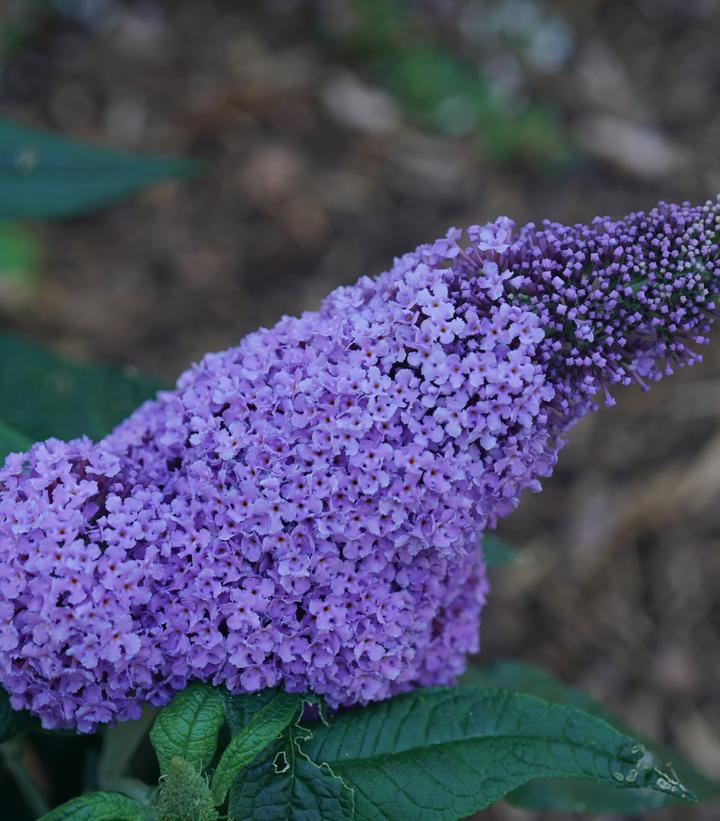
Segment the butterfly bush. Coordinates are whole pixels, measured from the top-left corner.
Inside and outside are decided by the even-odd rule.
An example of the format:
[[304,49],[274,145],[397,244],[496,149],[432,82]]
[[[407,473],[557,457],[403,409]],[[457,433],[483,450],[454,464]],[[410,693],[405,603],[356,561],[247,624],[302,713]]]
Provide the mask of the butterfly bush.
[[194,678],[246,692],[279,685],[290,691],[314,691],[334,707],[382,699],[415,686],[452,683],[478,645],[479,621],[488,588],[480,544],[483,532],[514,508],[523,490],[537,491],[552,469],[566,430],[618,384],[647,384],[694,360],[717,310],[720,200],[701,207],[661,204],[653,211],[585,225],[529,224],[517,230],[508,218],[458,231],[397,259],[388,272],[333,291],[320,309],[249,335],[235,348],[208,355],[180,377],[176,388],[148,402],[101,443],[47,441],[8,459],[0,475],[0,680],[17,708],[30,708],[48,726],[93,730],[99,723],[136,717],[143,702],[162,704]]

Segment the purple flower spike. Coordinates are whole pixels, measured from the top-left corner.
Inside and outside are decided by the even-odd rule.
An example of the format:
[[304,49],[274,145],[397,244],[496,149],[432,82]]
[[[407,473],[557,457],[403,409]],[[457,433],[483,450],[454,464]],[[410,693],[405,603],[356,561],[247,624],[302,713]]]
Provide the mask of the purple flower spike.
[[509,219],[468,229],[466,241],[457,230],[396,260],[390,272],[332,292],[320,309],[247,336],[235,349],[209,355],[180,377],[176,390],[147,403],[103,442],[46,443],[8,461],[0,477],[0,676],[15,705],[39,713],[45,725],[92,730],[98,723],[134,716],[144,701],[161,704],[190,680],[201,679],[242,693],[280,684],[289,691],[314,691],[335,707],[381,699],[419,685],[449,684],[462,671],[466,654],[478,649],[479,621],[487,590],[479,539],[552,469],[565,431],[616,384],[652,382],[679,365],[693,363],[714,316],[720,269],[720,201],[700,207],[666,205],[616,221],[597,219],[590,226],[528,225],[516,232]]

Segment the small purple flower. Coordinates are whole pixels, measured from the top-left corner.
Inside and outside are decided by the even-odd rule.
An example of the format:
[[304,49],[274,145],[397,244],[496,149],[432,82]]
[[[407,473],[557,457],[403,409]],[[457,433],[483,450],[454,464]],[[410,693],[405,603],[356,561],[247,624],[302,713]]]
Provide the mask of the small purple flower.
[[504,282],[512,276],[511,270],[500,270],[496,262],[490,261],[485,261],[478,277],[478,282],[481,288],[486,291],[489,298],[494,301],[499,301],[501,298],[505,289]]

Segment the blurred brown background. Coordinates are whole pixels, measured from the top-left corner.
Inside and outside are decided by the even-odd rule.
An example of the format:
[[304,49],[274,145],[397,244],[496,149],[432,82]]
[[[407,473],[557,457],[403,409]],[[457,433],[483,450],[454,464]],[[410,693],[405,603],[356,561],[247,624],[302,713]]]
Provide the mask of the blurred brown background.
[[[509,214],[519,222],[547,218],[572,222],[649,207],[659,199],[700,201],[720,192],[720,3],[713,0],[460,0],[342,0],[238,2],[83,0],[2,0],[0,23],[2,115],[115,147],[196,156],[206,163],[201,177],[165,186],[90,217],[30,228],[40,256],[33,277],[0,276],[0,324],[73,353],[127,363],[171,379],[206,350],[228,347],[259,324],[273,324],[282,313],[314,308],[332,287],[386,268],[393,256],[456,226]],[[574,430],[554,476],[540,496],[529,497],[499,531],[524,549],[517,565],[494,571],[494,589],[483,627],[483,661],[516,656],[545,666],[598,697],[639,731],[672,744],[714,777],[720,777],[720,340],[717,334],[703,364],[641,394],[636,390],[621,391],[618,407],[598,413]],[[718,819],[717,807],[663,811],[659,819]],[[560,818],[498,807],[481,815],[495,819]]]

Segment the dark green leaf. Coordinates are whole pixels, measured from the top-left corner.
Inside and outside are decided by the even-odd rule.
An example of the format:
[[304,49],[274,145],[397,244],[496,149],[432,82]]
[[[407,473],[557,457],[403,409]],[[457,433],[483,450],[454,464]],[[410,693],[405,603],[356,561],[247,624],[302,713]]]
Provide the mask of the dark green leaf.
[[33,719],[27,711],[16,711],[11,708],[9,697],[4,689],[0,688],[0,744],[12,738],[33,724]]
[[270,688],[251,694],[232,695],[227,689],[222,690],[226,718],[231,734],[234,735],[244,728],[258,712],[271,702],[281,690],[277,688]]
[[7,333],[0,333],[0,420],[30,440],[40,440],[53,436],[64,439],[87,435],[95,439],[102,438],[140,404],[155,393],[162,386],[155,380],[138,374],[131,370],[66,359],[36,344]]
[[[674,803],[673,796],[646,790],[616,790],[594,783],[554,779],[532,782],[511,793],[508,800],[527,809],[546,810],[554,809],[583,812],[632,814]],[[630,732],[623,723],[585,693],[563,683],[542,669],[522,662],[507,661],[497,663],[484,668],[471,668],[460,681],[463,682],[524,692],[543,698],[548,701],[580,708],[603,719],[624,733]],[[689,763],[678,757],[677,753],[656,744],[643,740],[653,753],[655,760],[663,763],[672,761],[672,767],[684,785],[701,800],[720,799],[720,786],[701,774]]]
[[314,761],[325,762],[354,790],[357,819],[454,819],[485,808],[518,787],[539,777],[586,779],[626,789],[646,788],[692,800],[692,796],[670,775],[654,767],[643,746],[596,717],[576,709],[547,702],[529,695],[472,687],[458,687],[416,691],[335,717],[328,727],[318,726],[304,749]]
[[140,155],[98,147],[0,119],[0,221],[33,218],[54,218],[80,214],[122,198],[141,189],[170,178],[187,176],[196,170],[196,164],[184,159],[147,155]]
[[326,765],[318,766],[302,752],[301,743],[307,736],[307,732],[292,724],[285,733],[244,770],[231,788],[228,807],[230,821],[245,821],[250,818],[268,821],[350,821],[354,818],[354,792]]
[[149,808],[144,807],[132,799],[119,793],[107,792],[94,792],[75,798],[51,811],[42,817],[39,821],[148,821],[152,817]]
[[513,563],[519,557],[519,552],[503,540],[494,536],[484,536],[482,543],[482,550],[487,567],[505,566]]
[[33,443],[13,428],[0,421],[0,466],[8,454],[14,452],[25,452]]
[[253,759],[285,730],[296,717],[302,705],[302,697],[298,695],[278,692],[270,702],[257,711],[249,723],[232,736],[230,743],[224,751],[213,774],[211,790],[217,804],[222,804],[233,782],[238,775]]
[[160,711],[150,732],[150,739],[156,752],[162,774],[167,771],[173,758],[178,757],[190,762],[199,770],[206,767],[212,759],[216,750],[219,731],[224,722],[223,699],[218,690],[206,684],[195,682],[182,691],[176,694],[168,705]]

